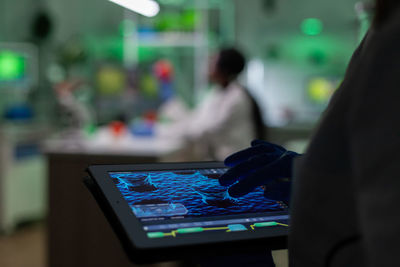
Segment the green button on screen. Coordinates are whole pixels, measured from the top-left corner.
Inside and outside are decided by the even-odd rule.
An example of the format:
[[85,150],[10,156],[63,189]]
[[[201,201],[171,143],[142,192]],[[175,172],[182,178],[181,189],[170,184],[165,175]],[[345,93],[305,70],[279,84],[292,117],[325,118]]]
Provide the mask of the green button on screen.
[[257,227],[265,227],[276,226],[279,224],[276,222],[263,222],[259,223],[255,223],[254,226]]
[[147,233],[148,238],[160,238],[164,237],[164,233],[162,232],[149,232],[151,233]]
[[193,233],[198,232],[202,232],[205,230],[201,227],[196,227],[192,228],[188,228],[178,229],[177,232],[179,234]]

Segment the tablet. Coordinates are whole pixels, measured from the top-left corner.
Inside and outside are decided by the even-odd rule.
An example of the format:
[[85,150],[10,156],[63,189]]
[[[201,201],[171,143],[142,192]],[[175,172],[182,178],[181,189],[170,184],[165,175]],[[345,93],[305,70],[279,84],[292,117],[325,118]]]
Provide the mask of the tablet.
[[179,260],[188,257],[219,253],[233,253],[244,250],[261,248],[278,249],[286,248],[289,218],[287,205],[282,202],[265,199],[262,188],[257,188],[247,195],[239,198],[231,198],[227,192],[227,188],[219,184],[218,179],[227,169],[221,162],[201,162],[199,163],[175,163],[132,165],[105,165],[89,166],[88,171],[90,177],[84,181],[92,192],[122,243],[130,259],[136,263],[149,263],[164,260]]

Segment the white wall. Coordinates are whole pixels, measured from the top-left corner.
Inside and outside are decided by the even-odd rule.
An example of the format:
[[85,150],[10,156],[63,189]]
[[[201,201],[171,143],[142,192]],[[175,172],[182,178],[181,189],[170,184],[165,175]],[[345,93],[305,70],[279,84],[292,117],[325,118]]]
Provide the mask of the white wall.
[[0,0],[0,41],[17,41],[22,40],[26,41],[29,36],[30,24],[37,6],[37,0]]
[[54,38],[58,41],[63,41],[65,38],[79,34],[117,34],[119,24],[120,24],[123,18],[123,8],[120,7],[106,0],[47,0],[47,4],[53,16],[54,16],[57,30]]
[[106,0],[45,0],[41,1],[37,0],[0,0],[0,41],[29,41],[33,18],[42,7],[47,10],[54,24],[53,38],[57,43],[62,42],[70,37],[75,35],[91,33],[91,34],[102,33],[115,34],[123,17],[123,9],[120,7]]

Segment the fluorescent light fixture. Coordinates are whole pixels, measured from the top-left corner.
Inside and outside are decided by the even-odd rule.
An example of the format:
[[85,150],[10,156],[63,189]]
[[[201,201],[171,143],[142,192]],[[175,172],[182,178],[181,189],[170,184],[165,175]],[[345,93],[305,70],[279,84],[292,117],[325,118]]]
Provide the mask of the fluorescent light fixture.
[[157,15],[160,10],[160,7],[158,3],[152,0],[108,0],[123,7],[138,13],[145,16],[150,17]]

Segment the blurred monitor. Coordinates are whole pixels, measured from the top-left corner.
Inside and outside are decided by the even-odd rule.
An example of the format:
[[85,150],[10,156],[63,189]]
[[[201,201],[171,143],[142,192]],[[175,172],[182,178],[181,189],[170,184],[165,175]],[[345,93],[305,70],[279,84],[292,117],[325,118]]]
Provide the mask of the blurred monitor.
[[29,94],[38,84],[38,72],[39,68],[38,59],[38,53],[37,49],[34,45],[25,43],[0,43],[0,115],[1,119],[24,119],[31,118],[33,114],[28,98]]
[[23,43],[0,43],[0,88],[12,90],[29,90],[37,85],[38,77],[38,67],[37,50],[34,45]]
[[25,64],[26,64],[24,56],[20,54],[13,51],[2,50],[4,51],[0,51],[0,81],[15,81],[24,78],[26,74],[25,68]]

